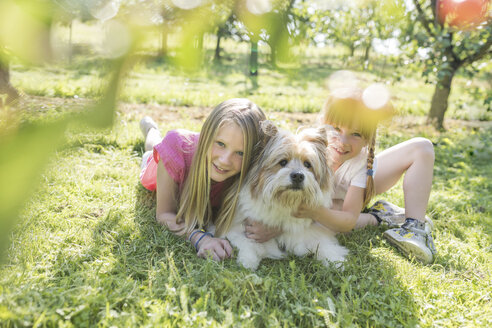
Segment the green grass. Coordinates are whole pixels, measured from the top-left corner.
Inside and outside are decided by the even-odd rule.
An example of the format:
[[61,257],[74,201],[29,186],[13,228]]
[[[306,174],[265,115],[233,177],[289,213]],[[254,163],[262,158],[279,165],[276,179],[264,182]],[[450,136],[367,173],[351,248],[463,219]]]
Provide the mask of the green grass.
[[[344,271],[323,267],[313,257],[263,261],[257,272],[241,269],[233,259],[218,263],[197,258],[190,244],[162,228],[154,220],[155,196],[141,187],[138,181],[138,165],[143,146],[135,112],[119,111],[117,123],[111,130],[89,132],[84,127],[72,126],[64,149],[57,153],[33,197],[26,206],[13,234],[7,261],[0,270],[0,322],[3,327],[29,326],[99,327],[122,326],[211,326],[270,327],[355,326],[420,327],[490,326],[492,261],[491,256],[492,152],[491,129],[456,126],[448,132],[438,133],[418,125],[401,130],[401,126],[392,125],[381,130],[379,149],[404,140],[417,134],[430,138],[436,145],[436,165],[434,186],[428,210],[435,223],[435,240],[438,253],[434,264],[427,266],[405,259],[382,238],[383,228],[370,228],[339,236],[339,241],[351,250]],[[180,122],[160,122],[163,130],[180,126],[198,130],[200,124],[183,109]],[[386,199],[402,205],[401,183],[385,195]],[[48,104],[44,115],[57,116],[59,109]],[[145,113],[159,115],[157,109]],[[295,129],[296,123],[283,123]],[[28,111],[25,118],[36,116]],[[270,113],[277,117],[282,117],[282,113]]]
[[[343,53],[308,50],[303,68],[274,71],[262,60],[258,90],[253,90],[245,74],[247,59],[243,48],[228,53],[221,66],[208,63],[198,72],[187,74],[165,63],[147,59],[136,61],[120,97],[124,102],[117,111],[115,125],[110,129],[95,131],[75,124],[68,128],[66,146],[56,153],[11,235],[7,258],[0,268],[0,327],[132,327],[136,326],[235,327],[399,327],[475,327],[492,325],[491,287],[492,259],[492,127],[484,123],[447,121],[448,131],[439,133],[422,123],[433,91],[432,86],[423,84],[417,73],[393,66],[382,72],[380,63],[363,72],[354,61],[344,63]],[[138,120],[145,114],[155,117],[163,130],[181,127],[198,131],[210,107],[229,97],[247,96],[262,106],[270,117],[284,127],[295,129],[298,125],[314,122],[315,115],[301,113],[317,112],[326,96],[325,82],[330,73],[341,68],[355,68],[366,82],[389,81],[400,116],[379,131],[378,151],[415,136],[425,136],[434,142],[436,155],[435,175],[428,213],[435,222],[434,238],[438,252],[434,264],[425,266],[403,257],[382,238],[383,228],[373,227],[338,236],[339,241],[351,251],[344,270],[323,267],[312,257],[263,261],[256,273],[243,269],[233,259],[218,263],[197,258],[191,245],[155,223],[155,195],[142,188],[138,182],[139,160],[143,150],[143,141],[138,128]],[[29,95],[19,110],[11,112],[22,122],[49,120],[79,109],[92,98],[98,97],[107,74],[106,61],[89,56],[75,58],[71,64],[39,68],[13,67],[12,83]],[[466,79],[458,76],[448,118],[490,118],[471,93],[466,93]],[[401,182],[382,197],[403,206]],[[479,87],[485,82],[478,78],[470,83]],[[389,77],[395,74],[405,77],[397,81]],[[477,108],[477,116],[469,111],[467,106]],[[458,98],[465,107],[453,106]]]

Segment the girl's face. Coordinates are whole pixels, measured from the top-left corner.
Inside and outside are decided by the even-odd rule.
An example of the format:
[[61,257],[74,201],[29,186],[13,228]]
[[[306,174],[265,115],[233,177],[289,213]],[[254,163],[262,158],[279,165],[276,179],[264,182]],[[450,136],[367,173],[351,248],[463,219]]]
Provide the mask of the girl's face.
[[362,148],[366,146],[367,142],[358,129],[348,128],[343,127],[333,126],[335,132],[329,141],[329,150],[332,157],[334,168],[335,170],[346,161],[357,156],[361,152]]
[[219,129],[208,154],[211,161],[211,166],[209,171],[212,182],[221,182],[239,173],[241,170],[244,148],[244,143],[242,130],[240,126],[233,122],[227,122]]

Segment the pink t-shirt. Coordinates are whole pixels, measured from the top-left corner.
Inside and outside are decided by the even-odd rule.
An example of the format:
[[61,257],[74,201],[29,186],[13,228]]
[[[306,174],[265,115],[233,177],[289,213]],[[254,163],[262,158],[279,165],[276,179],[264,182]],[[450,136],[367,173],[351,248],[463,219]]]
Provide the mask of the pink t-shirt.
[[[191,167],[192,160],[195,153],[199,138],[199,133],[194,132],[182,129],[178,129],[169,131],[160,143],[153,147],[153,156],[149,156],[147,164],[141,172],[140,179],[145,188],[152,191],[156,189],[156,183],[157,165],[161,160],[170,177],[175,181],[178,186],[179,192],[181,192]],[[211,184],[210,199],[212,207],[219,207],[222,199],[221,194],[225,186],[224,182]]]

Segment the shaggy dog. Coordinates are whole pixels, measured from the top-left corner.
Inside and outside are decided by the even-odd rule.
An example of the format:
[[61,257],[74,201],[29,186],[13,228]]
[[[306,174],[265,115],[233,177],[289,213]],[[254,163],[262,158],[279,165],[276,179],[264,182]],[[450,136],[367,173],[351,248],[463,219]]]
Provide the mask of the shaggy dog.
[[[270,137],[257,160],[253,165],[240,192],[235,218],[226,237],[238,250],[237,261],[245,267],[255,271],[263,258],[281,258],[285,255],[284,251],[291,252],[298,256],[315,253],[318,259],[328,266],[330,262],[342,262],[349,251],[338,244],[335,233],[307,218],[302,219],[291,216],[302,205],[313,207],[322,205],[330,208],[333,189],[332,178],[327,151],[327,132],[325,128],[305,128],[294,134],[284,130],[279,130],[271,122],[267,121],[262,124],[263,131]],[[256,220],[268,226],[281,228],[281,235],[264,243],[258,243],[245,236],[243,223],[246,218]]]

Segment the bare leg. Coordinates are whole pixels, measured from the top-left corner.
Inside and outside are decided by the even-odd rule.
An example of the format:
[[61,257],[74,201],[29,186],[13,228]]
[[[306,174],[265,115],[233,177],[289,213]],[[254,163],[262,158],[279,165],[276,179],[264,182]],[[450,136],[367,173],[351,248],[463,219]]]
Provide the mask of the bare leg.
[[385,150],[376,156],[378,163],[375,179],[374,178],[376,194],[380,194],[388,190],[397,183],[404,173],[403,187],[405,206],[405,213],[406,217],[414,218],[420,221],[424,220],[432,184],[434,161],[434,152],[432,143],[428,139],[422,138],[414,138]]
[[161,135],[157,125],[153,119],[148,116],[144,116],[140,121],[139,125],[142,133],[145,139],[145,151],[149,151],[153,150],[153,147],[162,141]]
[[153,147],[162,141],[162,137],[157,125],[150,117],[146,116],[140,120],[140,128],[145,138],[145,142],[144,146],[145,152],[142,157],[141,166],[142,169],[146,167],[149,157],[152,156],[153,151]]
[[[396,184],[404,173],[405,174],[403,185],[405,208],[405,216],[414,218],[420,221],[424,220],[431,189],[434,163],[434,152],[432,143],[428,139],[422,138],[414,138],[389,148],[377,155],[377,168],[374,181],[375,185],[376,194],[380,194],[388,190]],[[355,228],[360,228],[370,225],[376,225],[377,221],[372,215],[365,213],[361,213],[357,222]]]
[[142,157],[141,164],[141,169],[145,168],[147,165],[149,157],[153,155],[153,147],[162,141],[162,138],[159,131],[156,129],[152,128],[148,130],[148,131],[145,142],[145,152]]
[[145,144],[145,151],[149,151],[153,150],[153,147],[158,144],[162,141],[162,137],[159,131],[160,130],[158,130],[154,128],[150,128],[148,132],[146,137]]

